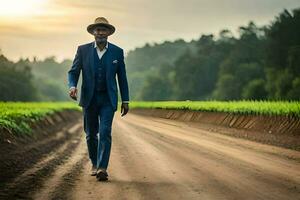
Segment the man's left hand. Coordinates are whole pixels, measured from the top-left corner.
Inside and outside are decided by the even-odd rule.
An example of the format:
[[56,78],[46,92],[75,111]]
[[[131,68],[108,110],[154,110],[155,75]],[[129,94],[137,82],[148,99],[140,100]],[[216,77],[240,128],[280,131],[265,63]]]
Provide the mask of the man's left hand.
[[127,113],[129,109],[129,103],[122,103],[121,106],[121,117],[127,114]]

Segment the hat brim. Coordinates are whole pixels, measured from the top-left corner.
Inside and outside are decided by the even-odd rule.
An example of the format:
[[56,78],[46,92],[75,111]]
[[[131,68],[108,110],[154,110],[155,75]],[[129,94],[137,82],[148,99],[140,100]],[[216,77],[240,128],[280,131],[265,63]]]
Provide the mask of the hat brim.
[[98,23],[94,24],[90,24],[87,28],[87,31],[91,34],[93,34],[93,31],[95,27],[102,26],[109,28],[110,32],[109,36],[110,35],[112,35],[115,31],[115,27],[112,25],[104,23]]

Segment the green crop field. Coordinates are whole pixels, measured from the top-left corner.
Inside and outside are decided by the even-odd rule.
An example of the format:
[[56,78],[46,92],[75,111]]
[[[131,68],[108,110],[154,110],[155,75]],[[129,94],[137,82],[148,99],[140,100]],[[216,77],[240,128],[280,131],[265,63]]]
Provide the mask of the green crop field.
[[[129,105],[129,109],[140,108],[172,109],[214,112],[221,112],[245,114],[258,115],[280,115],[296,117],[300,117],[300,101],[155,101],[151,102],[141,101],[131,101]],[[31,134],[29,123],[37,121],[47,115],[67,109],[69,109],[81,111],[82,109],[74,102],[4,102],[0,102],[0,129],[4,128],[15,134]]]
[[77,110],[81,111],[81,109],[76,103],[68,102],[11,102],[0,102],[0,128],[2,129],[4,128],[15,134],[31,134],[31,129],[29,125],[30,122],[34,122],[39,120],[45,116],[67,109]]
[[280,115],[287,116],[300,117],[300,101],[249,101],[244,100],[240,101],[161,101],[149,102],[135,101],[131,101],[129,105],[130,108],[145,108],[168,109],[192,110],[195,111],[218,112],[237,113],[241,114],[264,115]]

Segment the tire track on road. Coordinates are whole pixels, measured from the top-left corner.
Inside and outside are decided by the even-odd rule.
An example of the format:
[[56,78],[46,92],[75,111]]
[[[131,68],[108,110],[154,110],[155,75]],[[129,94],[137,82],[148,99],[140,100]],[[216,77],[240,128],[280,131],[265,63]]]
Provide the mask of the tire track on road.
[[58,166],[63,164],[68,160],[69,156],[78,145],[80,140],[80,136],[76,130],[75,132],[71,133],[72,135],[70,138],[73,142],[67,141],[68,143],[64,145],[59,149],[54,152],[36,165],[32,168],[29,169],[25,172],[18,178],[14,181],[6,185],[0,193],[0,198],[7,199],[19,199],[17,198],[26,199],[31,199],[33,194],[40,189],[42,184],[55,170]]

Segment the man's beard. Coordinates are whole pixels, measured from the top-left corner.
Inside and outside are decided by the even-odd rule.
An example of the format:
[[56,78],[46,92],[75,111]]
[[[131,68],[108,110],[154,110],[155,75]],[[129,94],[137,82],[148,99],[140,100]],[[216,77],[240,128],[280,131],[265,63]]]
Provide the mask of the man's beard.
[[96,43],[99,44],[105,44],[107,42],[107,38],[96,38]]

